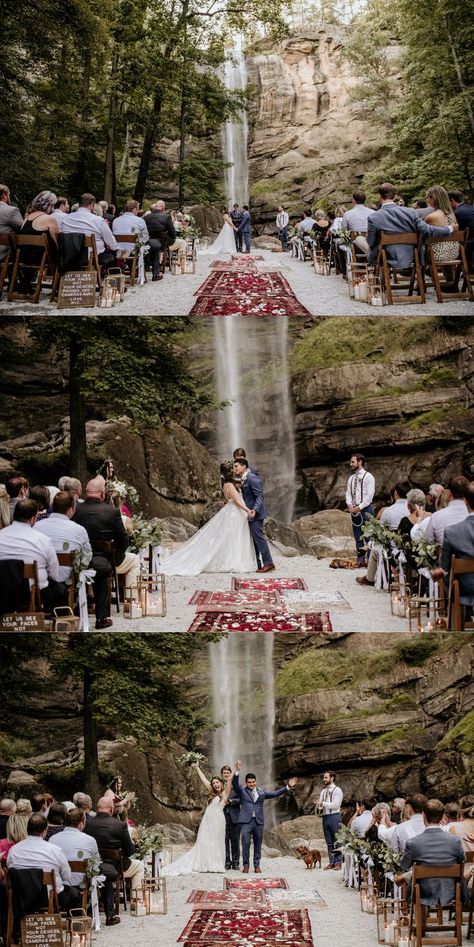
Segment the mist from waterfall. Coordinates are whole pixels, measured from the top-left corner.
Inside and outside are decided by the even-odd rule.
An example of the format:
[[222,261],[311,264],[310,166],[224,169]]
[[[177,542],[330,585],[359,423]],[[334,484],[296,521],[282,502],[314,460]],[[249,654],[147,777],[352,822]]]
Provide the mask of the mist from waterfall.
[[[224,169],[224,177],[225,195],[230,208],[235,201],[241,205],[249,201],[248,187],[248,121],[245,109],[236,121],[227,121],[222,131],[222,146],[224,161],[230,165]],[[247,84],[247,77],[242,35],[237,35],[232,53],[232,60],[226,60],[224,68],[224,85],[230,91],[243,91]]]
[[219,400],[232,402],[218,414],[217,425],[216,452],[219,460],[230,458],[235,447],[243,447],[252,466],[256,467],[264,482],[265,502],[268,514],[286,523],[292,522],[296,492],[293,409],[290,392],[290,377],[287,363],[288,347],[288,317],[278,317],[270,320],[235,316],[213,319],[216,382]]

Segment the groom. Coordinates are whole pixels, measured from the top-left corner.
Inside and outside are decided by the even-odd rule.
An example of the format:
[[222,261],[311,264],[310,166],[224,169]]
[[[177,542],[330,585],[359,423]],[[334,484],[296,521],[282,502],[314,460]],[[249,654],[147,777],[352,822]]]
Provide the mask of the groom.
[[240,229],[240,225],[242,220],[243,212],[240,208],[238,203],[234,203],[233,208],[230,212],[230,216],[232,220],[235,229],[234,234],[235,243],[237,252],[242,252],[242,233]]
[[247,506],[251,511],[248,516],[249,526],[257,557],[257,573],[267,573],[275,570],[268,544],[263,532],[263,526],[266,515],[264,504],[264,499],[262,481],[258,475],[250,471],[248,461],[244,458],[240,457],[234,461],[233,468],[234,472],[241,482],[242,496]]
[[245,244],[245,253],[250,253],[250,239],[251,221],[251,217],[248,205],[243,205],[243,212],[241,221],[239,227],[239,231],[241,232],[244,244]]
[[289,792],[292,787],[298,782],[296,776],[289,779],[286,786],[278,790],[268,791],[258,787],[255,774],[247,773],[244,787],[239,783],[240,760],[236,765],[232,783],[233,792],[240,798],[240,807],[239,820],[241,827],[243,863],[243,873],[249,873],[250,849],[251,838],[254,844],[253,860],[255,873],[261,873],[260,865],[264,823],[264,801],[269,798],[277,798]]

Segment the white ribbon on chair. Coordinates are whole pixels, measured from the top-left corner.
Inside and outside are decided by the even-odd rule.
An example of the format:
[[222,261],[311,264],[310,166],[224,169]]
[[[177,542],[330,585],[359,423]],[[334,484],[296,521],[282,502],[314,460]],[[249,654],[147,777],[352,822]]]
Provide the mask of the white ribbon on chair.
[[439,598],[439,583],[433,579],[430,570],[426,567],[422,567],[418,569],[419,575],[427,579],[429,587],[428,592],[429,600],[428,613],[428,617],[435,620],[439,617],[438,608],[436,602]]
[[80,631],[89,632],[90,628],[88,612],[87,595],[87,585],[91,585],[96,574],[96,570],[92,569],[86,569],[80,571],[78,578],[78,601],[80,616]]
[[372,552],[377,553],[377,565],[375,579],[375,590],[381,590],[388,589],[389,585],[388,576],[388,571],[389,567],[388,562],[388,555],[386,549],[380,544],[375,544],[373,547]]
[[148,249],[148,247],[144,247],[142,246],[139,251],[138,260],[138,281],[140,286],[144,285],[146,281],[145,270],[145,263],[144,256],[145,258],[145,253]]
[[91,878],[91,891],[90,889],[91,899],[92,919],[94,931],[99,932],[101,929],[98,896],[98,888],[101,888],[106,880],[106,875],[100,874]]

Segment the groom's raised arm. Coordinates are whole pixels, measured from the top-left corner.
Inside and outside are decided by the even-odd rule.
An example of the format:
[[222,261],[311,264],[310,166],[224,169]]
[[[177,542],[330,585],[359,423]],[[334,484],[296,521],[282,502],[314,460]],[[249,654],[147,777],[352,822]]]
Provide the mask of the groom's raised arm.
[[240,797],[243,789],[239,781],[240,769],[240,763],[236,763],[234,773],[232,779],[232,788],[235,793]]

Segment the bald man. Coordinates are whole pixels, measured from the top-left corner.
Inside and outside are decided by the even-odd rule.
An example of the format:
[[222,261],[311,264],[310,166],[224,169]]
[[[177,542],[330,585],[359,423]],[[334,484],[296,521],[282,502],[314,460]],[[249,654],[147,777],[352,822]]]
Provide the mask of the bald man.
[[[138,897],[144,876],[144,866],[142,861],[131,857],[135,852],[135,848],[129,833],[127,823],[114,816],[114,804],[113,797],[104,796],[99,799],[96,808],[96,817],[88,820],[84,829],[85,833],[95,838],[100,853],[108,851],[121,851],[124,869],[123,873],[125,878],[131,878],[132,897]],[[103,856],[102,860],[104,864],[108,864],[107,856]],[[109,925],[118,922],[108,921]],[[113,860],[110,864],[114,865]]]
[[[136,585],[140,571],[140,561],[138,555],[126,551],[129,541],[119,510],[105,502],[105,479],[101,476],[97,476],[86,485],[86,500],[81,504],[76,506],[76,512],[72,520],[85,527],[93,546],[94,540],[113,541],[117,574],[125,574],[125,590]],[[97,571],[93,587],[94,593],[96,620],[95,628],[99,630],[108,628],[113,624],[110,614],[108,595],[108,579],[112,570],[110,559],[105,553],[93,554],[91,567]]]
[[177,251],[181,267],[185,266],[186,241],[178,236],[170,214],[166,209],[166,203],[162,200],[157,200],[151,209],[151,213],[146,217],[146,221],[150,236],[156,236],[159,238],[165,231],[168,235],[170,251]]

